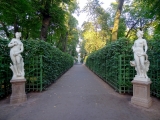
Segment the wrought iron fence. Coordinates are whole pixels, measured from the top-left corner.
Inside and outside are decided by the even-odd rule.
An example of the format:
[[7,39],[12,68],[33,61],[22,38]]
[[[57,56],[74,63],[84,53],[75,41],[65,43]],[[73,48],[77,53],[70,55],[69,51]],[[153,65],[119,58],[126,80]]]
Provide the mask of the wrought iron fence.
[[[53,59],[49,59],[49,62],[47,57],[46,59],[45,57],[41,55],[39,56],[35,56],[31,58],[24,58],[25,67],[26,89],[27,92],[32,91],[41,91],[47,88],[47,86],[51,84],[57,79],[66,71],[71,67],[72,67],[73,63],[72,61],[65,66],[67,67],[60,67],[67,63],[65,63],[61,64],[57,64],[57,66],[55,62],[53,62]],[[12,76],[12,72],[9,67],[9,62],[11,61],[6,61],[6,59],[2,57],[0,57],[0,98],[5,96],[11,93],[11,86],[10,81]],[[67,60],[65,61],[67,62]],[[53,68],[55,69],[52,69]]]
[[[115,89],[117,92],[122,93],[132,93],[132,86],[131,82],[133,79],[135,75],[135,68],[130,66],[130,61],[133,60],[133,56],[129,55],[125,56],[126,55],[119,55],[118,58],[106,59],[103,57],[98,57],[96,56],[88,59],[85,65],[101,78]],[[160,60],[155,60],[157,59],[150,58],[149,60],[151,64],[150,65],[150,69],[148,73],[148,75],[152,82],[151,87],[151,93],[157,97],[160,97]]]

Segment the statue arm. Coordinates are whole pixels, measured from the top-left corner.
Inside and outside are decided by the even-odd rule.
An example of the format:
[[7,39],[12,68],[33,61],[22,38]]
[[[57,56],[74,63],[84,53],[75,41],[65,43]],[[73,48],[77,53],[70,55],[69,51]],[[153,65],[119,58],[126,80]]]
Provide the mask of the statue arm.
[[10,43],[9,42],[8,47],[12,47],[16,45],[13,40],[13,38]]
[[132,47],[133,53],[135,50],[135,42],[134,45]]
[[145,51],[144,52],[146,53],[148,49],[147,43],[145,39],[144,41]]

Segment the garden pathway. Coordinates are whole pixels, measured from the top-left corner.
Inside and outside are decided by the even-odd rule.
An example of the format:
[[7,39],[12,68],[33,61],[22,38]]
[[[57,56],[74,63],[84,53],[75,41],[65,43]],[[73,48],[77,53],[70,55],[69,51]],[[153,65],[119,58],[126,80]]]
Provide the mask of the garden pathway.
[[86,67],[83,65],[74,65],[71,69],[64,74],[61,78],[59,78],[57,82],[48,87],[47,91],[27,93],[28,101],[22,104],[12,105],[9,104],[9,98],[0,101],[0,120],[160,120],[160,100],[153,97],[153,106],[149,109],[138,107],[130,103],[131,95],[124,95],[116,93],[114,90],[99,78]]

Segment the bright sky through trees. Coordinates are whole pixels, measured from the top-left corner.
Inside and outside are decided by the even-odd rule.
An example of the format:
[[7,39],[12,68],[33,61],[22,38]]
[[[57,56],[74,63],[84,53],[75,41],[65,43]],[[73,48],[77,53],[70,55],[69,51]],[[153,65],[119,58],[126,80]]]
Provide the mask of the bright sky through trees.
[[[79,25],[78,25],[80,28],[84,21],[87,21],[88,17],[87,19],[87,13],[82,13],[82,11],[79,15],[78,17],[75,13],[74,15],[78,21]],[[99,0],[100,3],[104,3],[100,5],[105,9],[107,9],[110,5],[111,3],[117,1],[115,0]],[[81,11],[87,3],[87,0],[78,0],[79,5],[80,9]],[[79,48],[80,50],[79,46],[79,44],[76,49],[79,53]]]
[[[87,21],[87,14],[85,13],[80,13],[80,15],[79,16],[75,15],[74,15],[78,21],[79,22],[79,26],[80,28],[84,21]],[[117,1],[115,0],[99,0],[100,3],[103,3],[102,6],[105,10],[111,3]],[[80,6],[80,10],[82,10],[85,5],[86,5],[87,1],[88,0],[78,0],[79,6]]]

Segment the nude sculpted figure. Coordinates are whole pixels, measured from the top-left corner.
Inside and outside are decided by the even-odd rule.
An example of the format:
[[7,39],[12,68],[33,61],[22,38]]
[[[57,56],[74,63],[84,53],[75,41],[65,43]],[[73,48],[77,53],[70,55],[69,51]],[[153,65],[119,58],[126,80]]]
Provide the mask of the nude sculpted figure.
[[137,32],[137,36],[138,38],[139,39],[135,40],[133,47],[132,45],[132,49],[134,54],[134,61],[130,61],[131,66],[134,66],[137,72],[137,75],[134,77],[147,78],[148,78],[147,73],[147,72],[149,69],[150,62],[148,60],[148,55],[146,54],[147,52],[148,47],[147,44],[146,40],[142,38],[143,36],[143,31],[138,30],[140,31]]
[[13,38],[9,44],[8,43],[8,47],[12,48],[10,50],[10,57],[12,61],[13,65],[10,63],[11,66],[10,67],[13,73],[13,75],[12,79],[24,78],[24,64],[23,59],[21,55],[21,53],[22,53],[24,49],[23,44],[20,39],[21,35],[21,32],[16,32],[15,34],[16,38]]

